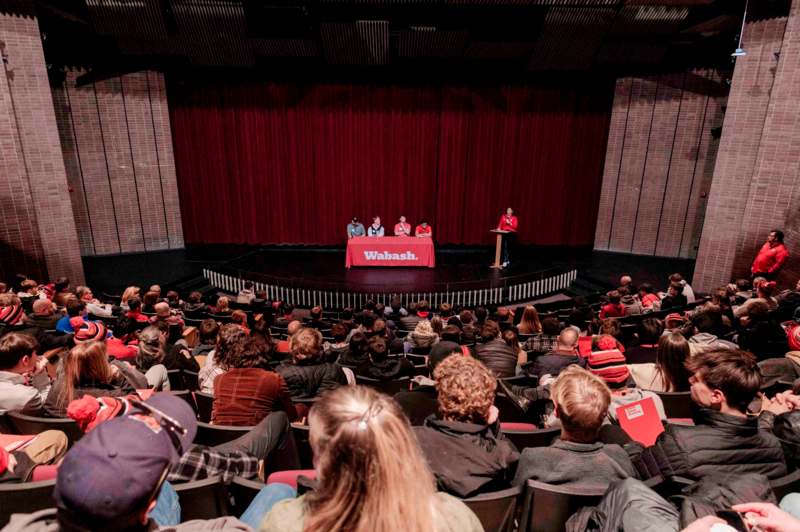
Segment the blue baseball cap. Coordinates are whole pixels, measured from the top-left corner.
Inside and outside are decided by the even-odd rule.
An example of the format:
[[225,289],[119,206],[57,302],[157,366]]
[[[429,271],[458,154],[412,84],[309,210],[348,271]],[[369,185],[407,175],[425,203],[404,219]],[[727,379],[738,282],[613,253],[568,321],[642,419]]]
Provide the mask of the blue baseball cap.
[[[154,395],[141,407],[132,409],[128,415],[103,422],[79,440],[67,454],[58,470],[54,497],[59,510],[80,521],[102,522],[128,516],[140,510],[154,497],[170,466],[176,463],[182,454],[189,449],[196,433],[196,419],[190,406],[180,398],[163,393]],[[177,434],[160,421],[161,412],[186,429],[185,433]],[[148,411],[147,406],[157,410],[157,412]]]

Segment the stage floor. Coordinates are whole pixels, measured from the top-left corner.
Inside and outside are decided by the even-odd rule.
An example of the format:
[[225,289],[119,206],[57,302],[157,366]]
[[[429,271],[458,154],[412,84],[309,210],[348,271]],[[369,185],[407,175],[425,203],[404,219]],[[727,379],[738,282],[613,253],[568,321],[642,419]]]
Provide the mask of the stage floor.
[[244,277],[267,283],[324,290],[361,291],[449,291],[491,288],[517,283],[550,270],[559,271],[576,268],[580,277],[607,288],[614,287],[621,272],[632,274],[635,283],[648,282],[663,288],[669,273],[679,272],[690,280],[695,262],[690,259],[675,259],[593,251],[586,248],[520,247],[508,269],[499,271],[488,268],[493,259],[493,247],[441,247],[437,249],[437,268],[345,268],[345,248],[322,248],[303,246],[280,246],[258,247],[246,246],[194,245],[182,250],[84,258],[87,283],[97,292],[119,293],[130,284],[146,287],[155,282],[166,287],[179,281],[202,274],[203,268],[240,273]]

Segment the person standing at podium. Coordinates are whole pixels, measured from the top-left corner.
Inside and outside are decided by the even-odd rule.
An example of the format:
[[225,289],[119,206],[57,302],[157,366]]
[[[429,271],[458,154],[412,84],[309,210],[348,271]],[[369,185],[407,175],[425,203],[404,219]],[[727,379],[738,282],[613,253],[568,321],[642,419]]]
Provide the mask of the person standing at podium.
[[508,233],[503,235],[502,244],[502,267],[505,268],[510,265],[510,249],[513,245],[515,240],[518,226],[518,219],[516,215],[515,216],[513,210],[510,206],[501,217],[498,224],[497,229],[503,231],[508,231]]
[[384,237],[384,228],[381,224],[380,216],[374,216],[373,219],[373,223],[368,227],[367,232],[367,237]]
[[401,215],[398,223],[394,227],[394,236],[410,236],[411,232],[411,228],[410,224],[406,222],[406,217]]

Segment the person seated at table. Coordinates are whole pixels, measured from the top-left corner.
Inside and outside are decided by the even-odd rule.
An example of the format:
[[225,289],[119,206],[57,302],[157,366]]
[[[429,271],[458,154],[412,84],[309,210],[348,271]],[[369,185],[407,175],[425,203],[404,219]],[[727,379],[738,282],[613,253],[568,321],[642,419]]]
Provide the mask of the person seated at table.
[[394,236],[410,236],[411,232],[411,227],[409,223],[407,223],[405,216],[401,215],[399,219],[399,222],[395,225],[394,230]]
[[353,216],[351,222],[347,226],[347,236],[349,240],[355,237],[360,237],[365,235],[365,229],[363,224],[359,222],[358,218],[355,216]]
[[367,236],[372,237],[384,237],[384,228],[381,224],[380,216],[373,217],[373,223],[369,227],[367,231]]
[[415,230],[415,237],[428,237],[428,238],[432,237],[432,228],[424,218]]

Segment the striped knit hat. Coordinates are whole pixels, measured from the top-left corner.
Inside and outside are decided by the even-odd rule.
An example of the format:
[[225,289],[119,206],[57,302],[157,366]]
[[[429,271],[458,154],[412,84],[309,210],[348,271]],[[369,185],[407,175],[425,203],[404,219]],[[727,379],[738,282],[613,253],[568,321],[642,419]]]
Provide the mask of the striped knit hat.
[[587,368],[590,372],[604,380],[611,387],[624,387],[626,384],[630,375],[624,355],[617,349],[609,349],[611,350],[597,351],[593,352],[589,355]]
[[10,306],[0,307],[0,324],[11,326],[21,323],[22,318],[24,314],[22,307],[17,305],[12,305]]
[[74,333],[74,339],[75,343],[82,343],[92,341],[100,341],[105,340],[107,332],[107,328],[102,322],[84,321],[84,319],[78,316],[70,319],[70,325],[72,326]]

